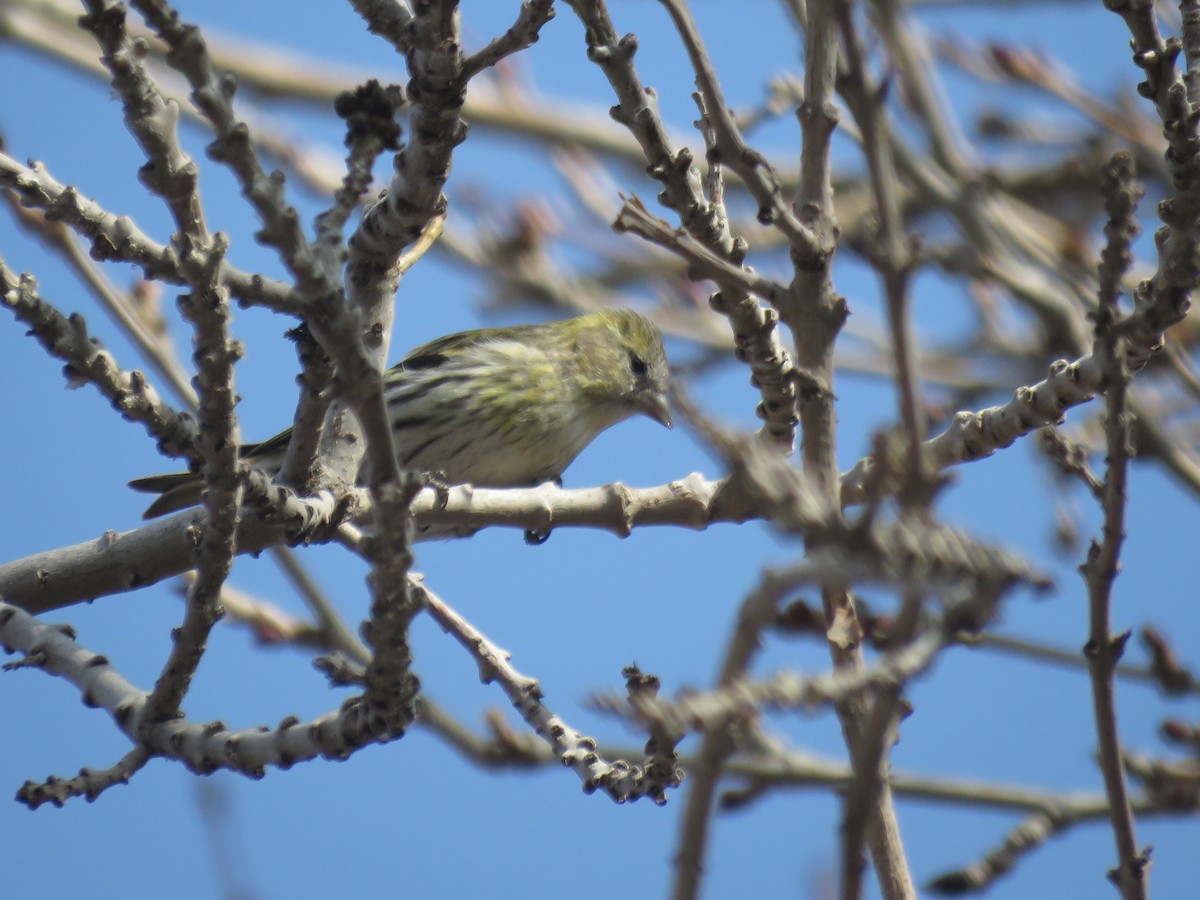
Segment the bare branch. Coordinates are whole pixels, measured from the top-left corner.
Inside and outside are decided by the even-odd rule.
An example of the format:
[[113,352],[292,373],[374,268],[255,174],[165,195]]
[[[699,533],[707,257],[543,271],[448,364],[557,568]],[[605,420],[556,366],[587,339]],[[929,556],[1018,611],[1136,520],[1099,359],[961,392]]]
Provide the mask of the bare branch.
[[[674,746],[682,737],[681,733],[669,741],[652,741],[653,748],[648,745],[646,758],[640,766],[621,759],[607,760],[597,754],[595,739],[584,735],[570,726],[543,703],[543,694],[537,680],[519,673],[509,662],[509,654],[496,646],[439,598],[422,586],[428,610],[438,623],[475,657],[483,683],[497,681],[515,708],[535,732],[550,745],[561,763],[575,770],[582,781],[585,794],[600,790],[619,803],[636,800],[643,796],[650,796],[658,806],[666,802],[666,791],[679,785],[684,773],[674,765]],[[673,761],[666,765],[659,756],[665,753]]]
[[[609,113],[629,130],[643,150],[650,175],[664,185],[658,202],[678,213],[683,231],[739,269],[749,248],[744,239],[734,237],[721,204],[705,196],[693,155],[687,148],[676,150],[660,116],[654,92],[644,87],[632,62],[638,46],[634,34],[620,39],[603,0],[582,0],[570,4],[585,26],[590,59],[602,69],[619,100]],[[773,318],[745,291],[720,292],[711,299],[712,308],[729,317],[736,341],[752,371],[752,382],[762,396],[761,412],[767,433],[789,453],[794,442],[796,393],[789,356],[781,344]]]
[[1089,663],[1101,769],[1104,776],[1118,863],[1108,876],[1119,888],[1124,900],[1147,898],[1148,851],[1137,847],[1132,810],[1124,773],[1122,749],[1117,721],[1114,671],[1130,632],[1114,636],[1111,630],[1112,589],[1124,536],[1128,476],[1130,419],[1126,399],[1130,376],[1118,328],[1118,293],[1120,281],[1132,258],[1130,245],[1138,230],[1134,216],[1140,191],[1128,155],[1117,155],[1109,167],[1102,188],[1109,220],[1105,227],[1107,242],[1101,257],[1099,302],[1096,314],[1096,354],[1103,362],[1107,382],[1105,426],[1108,454],[1102,501],[1104,520],[1102,541],[1092,541],[1086,563],[1081,567],[1089,592],[1089,635],[1084,651]]
[[29,325],[32,335],[55,357],[65,362],[64,373],[70,386],[77,387],[86,382],[93,383],[126,420],[143,425],[155,440],[160,450],[170,456],[190,458],[195,451],[196,426],[190,417],[174,410],[164,403],[139,371],[127,372],[119,368],[112,356],[96,339],[88,334],[83,317],[77,313],[66,317],[40,296],[31,277],[15,275],[0,259],[0,288],[4,305],[11,309],[19,320]]
[[[65,186],[53,179],[41,165],[24,166],[0,152],[0,183],[17,194],[24,204],[45,211],[49,219],[66,223],[92,242],[91,253],[93,258],[100,261],[118,260],[133,263],[142,269],[147,279],[180,285],[188,283],[174,249],[157,243],[144,234],[131,219],[111,214],[73,188]],[[224,262],[220,273],[221,283],[245,305],[262,305],[287,315],[300,316],[301,308],[290,287],[255,274],[245,273]]]
[[[729,495],[726,484],[694,476],[654,488],[630,488],[618,483],[604,487],[568,490],[547,484],[534,489],[478,489],[467,486],[451,487],[443,503],[434,489],[426,489],[412,502],[419,529],[430,537],[473,532],[490,525],[546,534],[558,527],[596,527],[624,537],[636,527],[675,525],[700,530],[715,522],[742,522],[751,517],[744,504]],[[143,587],[186,571],[193,566],[194,534],[204,521],[204,512],[193,509],[124,533],[110,532],[95,540],[40,553],[0,565],[0,595],[34,613]],[[364,489],[341,498],[328,491],[303,499],[279,485],[270,486],[264,472],[250,471],[246,491],[254,494],[256,480],[261,478],[262,502],[254,507],[260,515],[242,517],[236,541],[240,553],[255,553],[272,546],[329,541],[347,516],[370,503],[370,494]]]

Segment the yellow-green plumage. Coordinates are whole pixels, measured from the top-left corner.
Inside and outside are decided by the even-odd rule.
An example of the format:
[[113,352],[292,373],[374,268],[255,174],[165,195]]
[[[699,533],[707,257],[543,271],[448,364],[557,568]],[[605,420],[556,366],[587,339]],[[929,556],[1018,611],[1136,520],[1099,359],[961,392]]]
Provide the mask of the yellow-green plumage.
[[[497,487],[531,485],[556,478],[599,433],[631,415],[645,414],[670,427],[671,420],[666,401],[668,370],[659,330],[646,318],[630,310],[603,310],[560,322],[476,330],[445,336],[416,349],[385,374],[385,397],[401,466],[437,474],[449,482]],[[130,483],[135,489],[162,494],[146,512],[147,519],[199,503],[201,487],[197,474],[146,477]],[[273,472],[279,467],[291,436],[290,428],[266,442],[242,448],[246,461]]]

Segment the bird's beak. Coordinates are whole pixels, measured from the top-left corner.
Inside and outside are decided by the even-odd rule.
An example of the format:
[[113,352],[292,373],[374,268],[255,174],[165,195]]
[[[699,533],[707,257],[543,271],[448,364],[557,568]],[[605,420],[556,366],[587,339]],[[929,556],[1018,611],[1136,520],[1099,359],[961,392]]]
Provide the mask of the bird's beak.
[[639,405],[639,411],[658,422],[669,429],[673,428],[673,418],[665,395],[657,392],[647,392],[642,396]]

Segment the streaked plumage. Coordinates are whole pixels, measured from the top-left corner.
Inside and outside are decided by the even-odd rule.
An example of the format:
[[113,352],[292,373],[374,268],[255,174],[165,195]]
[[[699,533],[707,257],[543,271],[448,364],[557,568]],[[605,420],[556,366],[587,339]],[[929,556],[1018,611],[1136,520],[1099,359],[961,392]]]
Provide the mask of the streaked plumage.
[[[401,466],[437,474],[448,482],[497,487],[533,485],[556,478],[599,433],[634,414],[643,414],[671,427],[666,398],[668,368],[659,331],[647,318],[629,310],[603,310],[572,319],[544,324],[482,329],[449,335],[417,348],[385,374],[385,397]],[[200,477],[192,472],[138,479],[129,484],[133,489],[162,494],[144,514],[148,519],[200,502]],[[242,447],[246,461],[272,472],[279,468],[291,436],[290,428],[263,443]]]

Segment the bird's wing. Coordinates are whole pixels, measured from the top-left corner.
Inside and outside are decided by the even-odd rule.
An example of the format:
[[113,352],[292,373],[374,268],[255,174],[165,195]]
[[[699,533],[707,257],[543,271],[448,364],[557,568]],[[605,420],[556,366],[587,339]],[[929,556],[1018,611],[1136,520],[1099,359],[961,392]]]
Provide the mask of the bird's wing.
[[438,367],[447,361],[474,347],[497,340],[518,339],[527,331],[537,326],[513,326],[504,328],[469,331],[449,335],[436,339],[413,350],[393,368],[412,371]]

